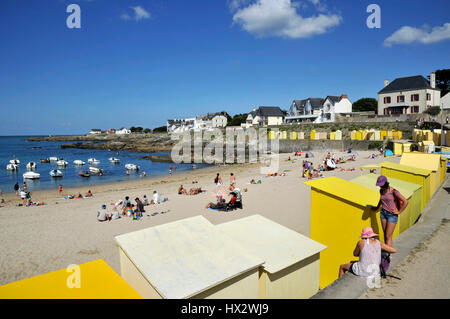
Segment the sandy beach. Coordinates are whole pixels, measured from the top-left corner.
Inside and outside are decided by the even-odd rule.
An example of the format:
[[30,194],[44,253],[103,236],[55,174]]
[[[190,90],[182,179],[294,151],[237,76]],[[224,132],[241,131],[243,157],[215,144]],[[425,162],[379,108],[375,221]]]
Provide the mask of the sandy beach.
[[[148,177],[138,181],[92,186],[93,197],[82,199],[64,199],[57,195],[57,191],[37,191],[32,194],[33,201],[44,201],[47,205],[34,207],[17,207],[21,199],[13,193],[4,195],[6,202],[0,209],[0,257],[0,285],[37,275],[64,268],[71,264],[78,264],[98,259],[104,259],[116,272],[120,273],[119,254],[114,237],[121,234],[197,215],[202,215],[214,224],[217,224],[255,214],[259,214],[309,237],[310,211],[310,188],[302,183],[307,180],[301,177],[301,168],[304,155],[296,157],[291,154],[281,154],[279,173],[285,172],[288,176],[267,177],[260,173],[260,164],[249,164],[209,167],[186,173],[175,173],[171,176],[155,178]],[[96,218],[98,209],[105,203],[109,211],[113,210],[110,204],[129,196],[133,203],[135,197],[143,198],[144,193],[150,199],[154,190],[169,201],[156,205],[146,206],[146,213],[140,220],[134,221],[129,218],[123,218],[109,222],[98,222]],[[219,212],[204,208],[208,202],[215,201],[213,180],[217,172],[221,174],[224,185],[228,186],[231,172],[236,176],[237,187],[249,190],[243,193],[243,209],[227,212]],[[399,162],[399,158],[368,157],[373,151],[359,151],[355,161],[339,164],[337,168],[356,169],[352,171],[339,171],[323,172],[324,176],[336,176],[348,180],[360,175],[359,166],[387,161]],[[177,190],[181,183],[189,190],[193,186],[201,186],[206,192],[194,196],[178,195]],[[322,162],[327,152],[313,152],[315,157],[307,160],[313,161],[315,167]],[[64,189],[63,195],[85,193],[87,188]],[[335,156],[346,158],[350,155],[343,152],[334,152]],[[261,180],[261,184],[250,184],[250,179]],[[290,155],[294,163],[286,161]],[[199,184],[192,184],[195,179]]]

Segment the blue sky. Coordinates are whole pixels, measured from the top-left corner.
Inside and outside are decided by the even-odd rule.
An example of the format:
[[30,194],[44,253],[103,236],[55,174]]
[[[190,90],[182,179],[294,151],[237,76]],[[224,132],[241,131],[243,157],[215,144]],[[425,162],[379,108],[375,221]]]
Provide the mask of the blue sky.
[[[165,124],[167,119],[193,116],[204,113],[225,110],[230,114],[245,113],[260,105],[275,105],[287,110],[293,99],[347,94],[352,102],[362,97],[376,97],[385,79],[392,80],[397,77],[421,74],[425,76],[434,70],[450,67],[450,2],[446,0],[365,1],[319,0],[294,1],[290,0],[72,0],[1,0],[0,6],[0,109],[2,116],[0,135],[57,134],[82,134],[93,128],[102,128],[140,126],[154,128]],[[381,29],[370,29],[366,26],[367,6],[375,2],[381,7]],[[68,29],[66,7],[73,2],[81,7],[81,29]]]

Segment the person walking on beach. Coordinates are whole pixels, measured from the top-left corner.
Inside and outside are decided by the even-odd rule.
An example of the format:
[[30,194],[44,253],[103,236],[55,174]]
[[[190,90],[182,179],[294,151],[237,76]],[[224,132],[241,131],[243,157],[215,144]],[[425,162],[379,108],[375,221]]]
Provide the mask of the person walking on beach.
[[14,186],[14,190],[17,196],[18,194],[19,196],[19,191],[18,193],[19,189],[19,185],[17,181]]
[[381,205],[380,216],[382,227],[384,234],[384,240],[387,245],[392,247],[392,235],[395,229],[396,225],[398,221],[398,215],[402,213],[406,209],[408,202],[406,198],[402,195],[395,189],[389,186],[389,182],[385,176],[382,175],[377,178],[376,186],[380,187],[380,199],[376,209],[379,209]]
[[24,182],[22,188],[25,192],[27,190],[27,186],[26,182]]
[[173,166],[169,165],[169,176],[173,175],[172,174],[172,167]]
[[214,182],[216,185],[216,187],[220,187],[218,186],[222,185],[222,180],[219,173],[217,173],[216,178],[215,176]]
[[61,197],[63,193],[63,188],[61,184],[60,184],[58,188],[58,193]]
[[339,270],[339,277],[341,277],[347,271],[348,271],[357,276],[366,277],[371,277],[380,276],[381,250],[385,251],[389,253],[397,253],[396,249],[381,242],[375,238],[379,234],[374,233],[372,227],[364,227],[362,233],[353,253],[354,257],[359,257],[359,261],[353,261],[347,264],[340,265]]

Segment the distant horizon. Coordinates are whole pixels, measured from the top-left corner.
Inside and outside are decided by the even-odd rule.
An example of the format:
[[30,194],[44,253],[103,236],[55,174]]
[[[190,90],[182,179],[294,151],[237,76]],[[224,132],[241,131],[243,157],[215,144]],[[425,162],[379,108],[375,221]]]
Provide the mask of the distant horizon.
[[352,103],[362,98],[377,98],[386,80],[419,74],[425,77],[436,70],[449,68],[450,36],[450,2],[446,0],[421,1],[411,0],[406,3],[395,1],[379,1],[380,25],[370,24],[369,2],[329,0],[225,0],[221,1],[143,0],[126,3],[120,0],[101,0],[77,1],[80,11],[80,28],[70,28],[67,22],[70,15],[66,10],[73,1],[27,1],[3,0],[0,4],[0,30],[2,71],[0,75],[0,109],[3,114],[10,114],[0,127],[0,136],[60,135],[78,135],[93,128],[132,127],[154,128],[164,126],[169,119],[190,117],[211,112],[225,111],[231,115],[249,112],[260,105],[272,105],[288,111],[292,100],[346,94]]

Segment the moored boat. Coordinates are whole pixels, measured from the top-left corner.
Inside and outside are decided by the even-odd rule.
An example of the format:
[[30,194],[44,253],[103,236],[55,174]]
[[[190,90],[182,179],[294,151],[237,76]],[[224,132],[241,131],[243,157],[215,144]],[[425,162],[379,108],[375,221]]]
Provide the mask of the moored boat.
[[49,160],[53,162],[56,161],[60,160],[60,158],[56,157],[49,157]]
[[28,171],[29,170],[34,170],[38,167],[37,166],[36,162],[29,162],[26,167]]
[[100,164],[100,161],[94,158],[89,158],[88,161],[88,163],[92,165],[96,165]]
[[140,166],[133,164],[132,164],[128,163],[130,164],[125,164],[125,168],[129,170],[136,170],[136,171],[140,169]]
[[16,164],[8,164],[6,167],[7,170],[10,171],[14,171],[18,170],[18,165]]
[[11,164],[16,164],[16,165],[20,164],[20,160],[16,159],[13,159],[8,162]]
[[73,161],[74,165],[85,165],[85,162],[81,160],[75,160]]
[[50,159],[46,158],[48,159],[40,159],[40,163],[50,163]]
[[58,166],[64,166],[64,167],[68,165],[68,162],[64,160],[58,160],[57,163]]
[[90,173],[86,171],[79,171],[78,174],[79,176],[84,177],[90,177]]
[[56,169],[55,169],[53,170],[52,170],[49,172],[50,176],[55,177],[63,177],[63,173],[60,171]]
[[120,159],[114,157],[110,157],[112,158],[109,158],[109,161],[112,163],[117,164],[115,163],[120,163]]
[[30,172],[32,171],[28,172],[27,172],[23,174],[23,178],[26,179],[38,179],[40,178],[40,174],[35,172]]
[[103,170],[96,167],[89,167],[89,169],[90,173],[95,174],[102,174],[103,172]]

